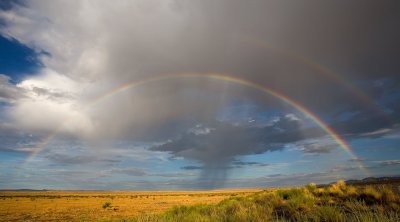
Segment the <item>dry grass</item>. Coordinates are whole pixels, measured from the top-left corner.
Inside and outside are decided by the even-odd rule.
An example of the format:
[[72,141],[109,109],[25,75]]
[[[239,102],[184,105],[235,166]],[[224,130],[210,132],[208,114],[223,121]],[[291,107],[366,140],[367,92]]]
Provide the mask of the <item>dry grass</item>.
[[200,222],[227,221],[237,222],[292,221],[335,222],[356,221],[378,221],[385,222],[400,221],[400,200],[398,183],[388,184],[356,185],[358,186],[346,185],[342,180],[329,186],[319,187],[314,184],[310,184],[304,187],[260,190],[183,191],[177,192],[25,192],[6,192],[0,193],[0,220],[5,221],[100,221],[165,222],[196,221]]
[[172,208],[177,205],[210,204],[217,203],[232,196],[244,196],[259,191],[255,189],[249,189],[245,190],[227,190],[205,191],[154,192],[140,192],[118,191],[112,192],[58,191],[36,192],[0,192],[0,221],[85,221],[108,220],[116,220],[124,218],[129,218],[143,214],[147,215],[160,213]]
[[234,197],[224,200],[217,204],[200,204],[192,206],[182,206],[174,208],[156,216],[146,216],[128,220],[135,222],[178,222],[182,221],[205,222],[223,221],[230,222],[263,222],[267,221],[296,222],[310,221],[311,222],[341,222],[354,221],[365,222],[369,221],[388,222],[400,221],[400,197],[393,185],[378,185],[356,186],[346,185],[344,181],[339,181],[336,183],[319,189],[315,184],[310,184],[305,187],[294,188],[272,189],[267,190],[243,197]]

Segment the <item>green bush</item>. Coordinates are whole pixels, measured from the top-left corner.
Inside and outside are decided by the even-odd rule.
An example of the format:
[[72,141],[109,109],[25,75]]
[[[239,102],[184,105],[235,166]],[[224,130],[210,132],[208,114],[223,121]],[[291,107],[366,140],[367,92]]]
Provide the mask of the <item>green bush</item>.
[[103,209],[106,209],[111,207],[111,203],[109,202],[105,202],[102,206]]

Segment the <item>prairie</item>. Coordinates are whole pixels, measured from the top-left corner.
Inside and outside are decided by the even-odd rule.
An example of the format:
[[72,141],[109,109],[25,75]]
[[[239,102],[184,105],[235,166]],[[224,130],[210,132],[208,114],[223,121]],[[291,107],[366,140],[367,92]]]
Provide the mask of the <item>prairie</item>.
[[389,222],[400,221],[400,187],[398,181],[390,183],[389,182],[348,185],[343,181],[323,186],[318,186],[312,183],[304,187],[282,188],[226,190],[200,191],[143,191],[139,192],[129,191],[64,191],[0,192],[0,220],[5,221],[130,221],[134,222],[195,221],[201,222],[224,221],[252,221],[256,222],[269,221],[328,221],[376,221]]
[[159,215],[152,215],[142,216],[131,220],[134,221],[155,221],[159,222],[168,221],[196,221],[200,222],[217,221],[251,221],[255,222],[272,221],[290,222],[295,221],[328,222],[355,221],[364,222],[368,221],[389,222],[400,221],[400,207],[399,184],[388,184],[360,185],[354,186],[350,185],[346,185],[344,181],[338,181],[337,183],[327,186],[319,187],[314,184],[310,184],[304,187],[273,189],[268,189],[251,195],[238,197],[232,197],[222,201],[217,204],[200,204],[192,206],[180,206]]
[[204,191],[171,191],[167,192],[159,191],[10,191],[0,192],[0,221],[86,221],[109,220],[117,220],[125,218],[132,218],[143,214],[147,215],[160,213],[179,205],[210,204],[217,203],[224,199],[234,196],[245,196],[260,191],[256,189],[244,189],[242,190],[226,190]]

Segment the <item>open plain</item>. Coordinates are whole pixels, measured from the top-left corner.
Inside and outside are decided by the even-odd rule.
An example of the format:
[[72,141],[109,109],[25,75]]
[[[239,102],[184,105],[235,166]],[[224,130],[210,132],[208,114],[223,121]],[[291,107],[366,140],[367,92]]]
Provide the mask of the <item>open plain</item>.
[[245,196],[260,191],[256,189],[245,189],[241,190],[226,190],[204,191],[171,191],[167,192],[157,191],[5,191],[0,193],[0,221],[85,221],[108,220],[118,220],[124,218],[130,218],[136,216],[160,213],[178,205],[211,204],[219,202],[224,199],[234,196]]

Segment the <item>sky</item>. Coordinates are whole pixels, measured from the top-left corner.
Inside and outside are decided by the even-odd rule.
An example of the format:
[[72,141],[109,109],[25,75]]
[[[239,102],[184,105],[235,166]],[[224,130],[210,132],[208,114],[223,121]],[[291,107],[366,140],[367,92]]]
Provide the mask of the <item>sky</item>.
[[71,189],[122,190],[176,190],[298,186],[312,182],[327,183],[342,179],[361,179],[366,177],[399,176],[400,158],[400,32],[398,26],[400,5],[399,1],[333,1],[305,0],[296,1],[186,0],[121,0],[115,1],[5,0],[0,2],[0,189]]

